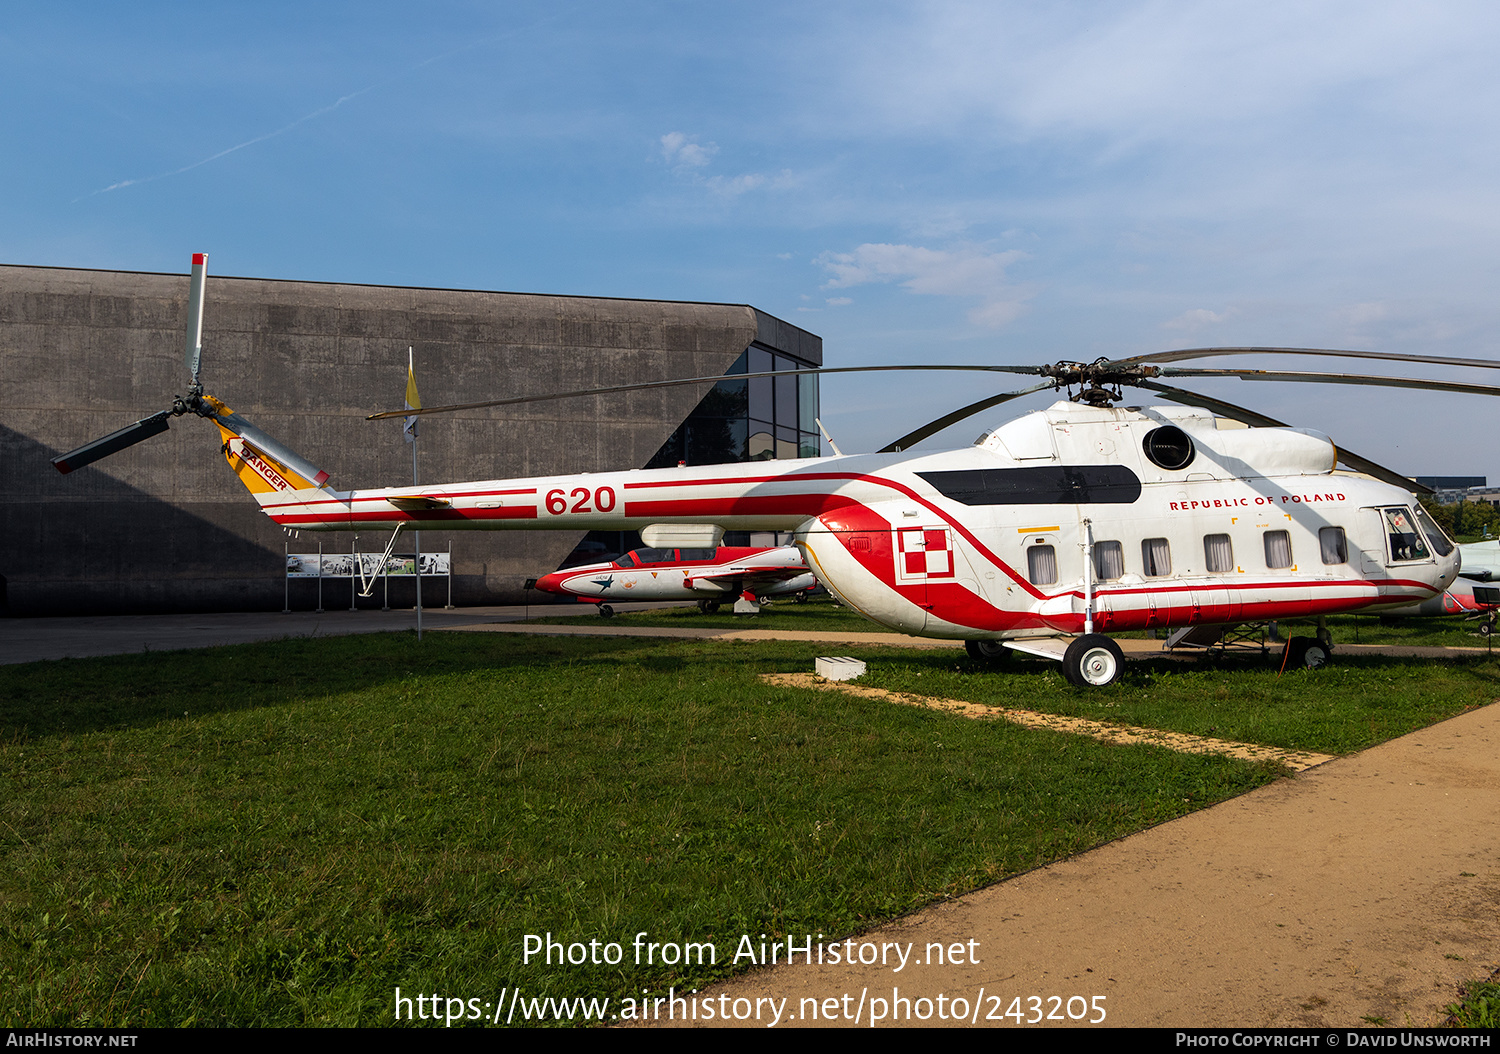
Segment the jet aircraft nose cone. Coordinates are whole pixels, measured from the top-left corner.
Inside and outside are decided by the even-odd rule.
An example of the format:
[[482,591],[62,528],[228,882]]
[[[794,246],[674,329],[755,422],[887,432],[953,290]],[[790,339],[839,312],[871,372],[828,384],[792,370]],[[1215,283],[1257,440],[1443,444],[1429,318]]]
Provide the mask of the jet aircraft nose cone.
[[566,592],[561,585],[562,577],[560,573],[554,572],[537,580],[535,588],[541,591],[557,594],[565,594]]

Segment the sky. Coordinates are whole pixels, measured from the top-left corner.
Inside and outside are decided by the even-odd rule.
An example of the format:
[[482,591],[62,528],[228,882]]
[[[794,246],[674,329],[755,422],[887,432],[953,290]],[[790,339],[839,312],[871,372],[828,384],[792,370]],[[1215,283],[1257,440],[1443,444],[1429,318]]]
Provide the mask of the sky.
[[[1482,3],[1281,2],[699,3],[424,3],[90,4],[11,5],[0,27],[0,263],[185,273],[191,252],[209,251],[211,275],[748,303],[822,336],[828,366],[944,362],[1030,364],[1216,345],[1332,347],[1500,360],[1500,7]],[[1307,428],[1403,473],[1500,476],[1492,398],[1365,388],[1216,381],[1194,387]],[[824,379],[823,420],[844,452],[870,450],[964,402],[1028,384],[984,375],[875,375]],[[958,425],[923,445],[959,447],[1002,420],[1051,401],[1039,394]],[[1381,363],[1280,359],[1201,364],[1384,374]],[[1498,371],[1406,366],[1406,374],[1500,384]]]

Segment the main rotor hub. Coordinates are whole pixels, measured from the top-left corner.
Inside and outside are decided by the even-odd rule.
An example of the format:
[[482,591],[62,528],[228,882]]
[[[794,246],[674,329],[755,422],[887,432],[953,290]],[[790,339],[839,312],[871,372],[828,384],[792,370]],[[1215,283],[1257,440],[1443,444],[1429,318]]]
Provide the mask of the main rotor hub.
[[1059,388],[1067,388],[1069,400],[1094,407],[1107,408],[1124,399],[1122,386],[1132,371],[1109,367],[1110,359],[1102,357],[1091,363],[1060,361],[1042,370],[1043,375],[1051,377]]

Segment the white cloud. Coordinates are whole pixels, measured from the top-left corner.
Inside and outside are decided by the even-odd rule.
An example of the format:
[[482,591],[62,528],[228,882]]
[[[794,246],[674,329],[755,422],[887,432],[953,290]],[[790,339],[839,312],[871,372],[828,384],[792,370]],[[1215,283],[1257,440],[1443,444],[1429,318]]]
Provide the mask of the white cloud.
[[660,141],[662,153],[665,160],[676,169],[695,169],[707,166],[718,149],[715,143],[699,144],[697,137],[674,131],[661,136]]
[[834,276],[823,287],[827,289],[847,288],[861,284],[899,282],[903,288],[917,294],[978,298],[983,302],[967,315],[972,323],[987,328],[1000,328],[1019,316],[1032,292],[1006,282],[1005,268],[1028,255],[1016,249],[993,253],[971,245],[952,250],[935,250],[918,246],[866,243],[847,253],[824,252],[815,261]]
[[1224,322],[1234,314],[1232,310],[1220,313],[1200,308],[1186,311],[1174,318],[1163,323],[1161,328],[1189,332],[1196,331],[1207,326]]
[[833,298],[827,298],[825,302],[831,306],[842,306],[847,305],[853,302],[852,298],[848,297],[835,297]]
[[699,143],[697,137],[674,131],[660,137],[662,157],[678,176],[693,184],[703,187],[723,197],[733,198],[750,191],[765,188],[783,188],[794,184],[794,178],[789,169],[774,175],[759,173],[746,173],[738,175],[706,175],[706,170],[719,149],[716,143]]

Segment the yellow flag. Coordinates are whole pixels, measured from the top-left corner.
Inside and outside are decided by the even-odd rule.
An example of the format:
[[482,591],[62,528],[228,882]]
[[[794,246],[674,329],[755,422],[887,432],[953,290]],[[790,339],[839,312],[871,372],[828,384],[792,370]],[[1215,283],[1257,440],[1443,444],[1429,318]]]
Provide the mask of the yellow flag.
[[[412,348],[409,348],[408,376],[405,397],[405,408],[409,410],[422,408],[415,379]],[[418,416],[409,416],[404,419],[403,432],[408,442],[416,442],[418,430]]]

